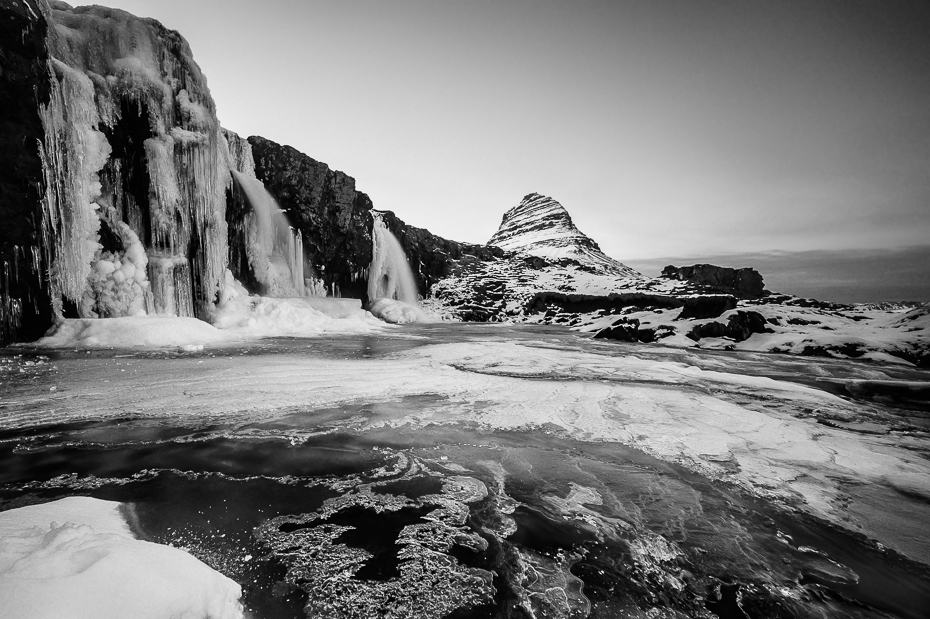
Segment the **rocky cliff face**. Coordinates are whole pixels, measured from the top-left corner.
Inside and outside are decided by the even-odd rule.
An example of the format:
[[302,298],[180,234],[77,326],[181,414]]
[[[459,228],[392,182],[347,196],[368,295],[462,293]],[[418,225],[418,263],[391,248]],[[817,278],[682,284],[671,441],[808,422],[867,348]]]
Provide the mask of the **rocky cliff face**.
[[0,127],[0,253],[0,343],[16,339],[31,339],[41,336],[51,321],[51,305],[46,278],[42,275],[47,266],[43,259],[40,200],[44,192],[43,166],[37,146],[44,135],[39,109],[48,105],[51,84],[48,66],[47,22],[38,3],[33,0],[23,0],[17,3],[8,2],[0,3]]
[[286,212],[292,224],[302,232],[306,255],[315,270],[318,278],[322,279],[330,293],[361,298],[367,289],[366,270],[372,258],[371,221],[371,202],[367,195],[356,190],[354,178],[306,155],[289,146],[284,146],[258,136],[248,138],[255,164],[255,174]]
[[[301,232],[305,243],[306,254],[318,277],[322,279],[328,291],[367,300],[368,268],[372,259],[372,203],[367,195],[357,190],[354,178],[306,155],[289,146],[283,146],[261,137],[253,136],[248,139],[254,161],[256,177],[262,181]],[[482,261],[504,255],[500,249],[454,242],[434,235],[427,230],[408,225],[387,210],[381,217],[388,228],[399,240],[411,265],[421,295],[425,296],[428,290],[436,281],[449,275],[455,261],[467,255]]]
[[663,269],[661,277],[669,279],[687,282],[704,288],[710,291],[731,294],[741,299],[754,299],[762,297],[765,293],[763,278],[757,271],[751,268],[736,269],[706,264],[698,264],[690,266],[676,267],[672,265],[667,266]]
[[509,251],[556,261],[566,259],[577,261],[581,265],[594,269],[599,272],[622,276],[639,275],[636,271],[605,255],[600,249],[596,242],[577,229],[566,209],[559,203],[551,198],[535,193],[530,193],[524,197],[521,203],[507,211],[498,230],[487,243]]

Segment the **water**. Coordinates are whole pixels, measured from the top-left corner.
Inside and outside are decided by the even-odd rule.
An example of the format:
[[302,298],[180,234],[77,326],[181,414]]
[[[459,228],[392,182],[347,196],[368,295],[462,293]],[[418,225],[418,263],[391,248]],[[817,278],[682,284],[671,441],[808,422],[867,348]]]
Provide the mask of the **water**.
[[[926,381],[926,372],[857,363],[678,350],[644,346],[610,347],[560,329],[477,325],[423,325],[386,337],[277,338],[249,346],[188,355],[170,351],[62,351],[47,357],[16,349],[0,357],[0,509],[77,494],[127,502],[134,529],[143,539],[180,546],[243,585],[245,605],[254,617],[368,617],[384,611],[415,617],[620,617],[624,616],[747,617],[923,617],[930,606],[930,571],[926,564],[877,544],[851,524],[844,528],[777,498],[768,499],[722,479],[710,479],[682,460],[662,459],[611,439],[580,440],[552,422],[523,425],[486,422],[499,409],[515,416],[522,406],[567,415],[578,383],[592,400],[605,388],[616,397],[648,384],[683,393],[696,408],[700,404],[688,387],[594,371],[619,361],[618,352],[655,363],[751,377],[777,377],[776,385],[824,384],[823,394],[838,380]],[[907,427],[914,454],[928,444],[910,420],[925,414],[911,402],[904,409],[847,394],[842,402],[886,428]],[[870,492],[881,491],[884,510],[912,526],[924,526],[920,501],[877,484],[857,484],[849,472],[847,501],[867,506]],[[469,369],[493,343],[567,359],[567,369],[535,366],[521,379],[502,357]],[[774,415],[798,403],[772,386],[758,401],[749,390],[705,383],[695,391],[712,390],[729,402],[745,398],[747,408],[770,406]],[[872,434],[832,429],[802,416],[829,414],[792,409],[799,423],[826,429],[847,440],[877,441]],[[437,362],[435,355],[464,346],[457,371]]]
[[372,210],[374,220],[372,233],[373,243],[373,256],[369,271],[368,297],[370,301],[383,298],[392,299],[415,306],[418,301],[418,291],[412,272],[400,242],[387,228],[378,213]]
[[305,263],[302,235],[291,228],[283,211],[261,181],[234,170],[233,177],[245,194],[252,209],[247,218],[246,251],[257,280],[263,285],[265,296],[282,297],[295,297],[306,296]]

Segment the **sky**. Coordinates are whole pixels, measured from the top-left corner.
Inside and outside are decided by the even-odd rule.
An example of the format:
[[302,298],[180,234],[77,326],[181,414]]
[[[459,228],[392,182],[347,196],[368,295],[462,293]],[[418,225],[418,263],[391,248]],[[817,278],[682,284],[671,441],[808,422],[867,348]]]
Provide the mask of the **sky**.
[[896,251],[930,243],[930,2],[895,0],[678,0],[487,0],[101,0],[182,32],[207,77],[222,125],[242,135],[260,135],[295,148],[354,177],[378,209],[391,210],[408,223],[455,240],[484,244],[497,228],[503,213],[532,191],[551,196],[568,208],[578,228],[596,240],[607,254],[630,264],[673,256],[698,260],[705,256],[794,254]]

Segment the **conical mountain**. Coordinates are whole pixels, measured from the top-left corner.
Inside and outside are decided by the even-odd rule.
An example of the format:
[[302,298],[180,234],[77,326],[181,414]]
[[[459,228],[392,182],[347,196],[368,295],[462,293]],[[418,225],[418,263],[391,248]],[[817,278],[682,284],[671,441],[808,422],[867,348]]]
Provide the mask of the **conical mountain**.
[[518,205],[506,211],[498,230],[487,243],[509,251],[542,257],[551,260],[569,258],[603,273],[634,276],[639,274],[634,270],[604,254],[595,241],[580,231],[574,224],[567,210],[557,200],[535,193],[529,193]]

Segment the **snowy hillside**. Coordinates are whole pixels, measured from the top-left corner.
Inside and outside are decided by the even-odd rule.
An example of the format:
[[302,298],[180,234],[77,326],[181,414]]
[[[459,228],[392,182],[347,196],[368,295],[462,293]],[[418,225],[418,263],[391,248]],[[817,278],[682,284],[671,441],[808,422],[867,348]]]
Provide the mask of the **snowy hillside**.
[[544,258],[550,260],[573,259],[585,266],[593,267],[600,272],[624,276],[637,276],[637,272],[623,264],[605,255],[596,243],[576,227],[567,211],[559,202],[536,193],[530,193],[524,197],[521,203],[507,211],[498,230],[487,243],[505,250]]

